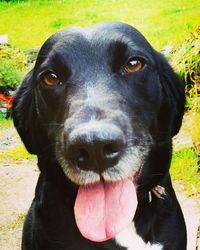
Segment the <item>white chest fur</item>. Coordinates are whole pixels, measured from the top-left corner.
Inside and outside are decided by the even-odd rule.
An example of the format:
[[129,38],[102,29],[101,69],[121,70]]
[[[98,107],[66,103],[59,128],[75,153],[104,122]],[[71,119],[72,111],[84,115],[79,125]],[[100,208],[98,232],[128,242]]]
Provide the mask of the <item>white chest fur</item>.
[[161,250],[163,249],[162,245],[158,244],[154,244],[152,245],[149,243],[146,244],[142,239],[136,232],[136,230],[134,224],[135,223],[131,223],[126,229],[118,234],[115,238],[116,243],[119,245],[127,248],[127,250]]

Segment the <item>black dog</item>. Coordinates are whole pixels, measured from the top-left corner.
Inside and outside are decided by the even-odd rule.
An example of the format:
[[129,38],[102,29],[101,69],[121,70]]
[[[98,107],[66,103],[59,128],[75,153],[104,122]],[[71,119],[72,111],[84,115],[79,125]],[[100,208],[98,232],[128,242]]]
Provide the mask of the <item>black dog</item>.
[[114,22],[97,25],[91,28],[74,28],[60,31],[47,40],[41,48],[34,68],[25,78],[14,99],[13,106],[14,123],[28,151],[38,156],[38,163],[41,173],[37,184],[35,196],[24,224],[22,246],[22,250],[123,250],[157,249],[170,250],[186,250],[186,230],[182,213],[172,186],[169,172],[172,150],[172,137],[179,131],[184,111],[184,87],[162,55],[155,51],[137,30],[126,24]]

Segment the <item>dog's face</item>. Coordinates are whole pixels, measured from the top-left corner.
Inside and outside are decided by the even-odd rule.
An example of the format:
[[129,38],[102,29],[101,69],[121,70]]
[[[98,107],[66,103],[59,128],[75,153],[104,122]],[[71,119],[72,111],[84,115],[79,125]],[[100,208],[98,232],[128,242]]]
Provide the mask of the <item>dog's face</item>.
[[108,181],[114,181],[133,176],[139,184],[144,182],[149,183],[162,177],[168,169],[170,161],[171,147],[171,137],[178,132],[182,119],[184,103],[184,92],[183,87],[175,74],[162,56],[156,52],[139,32],[130,26],[125,24],[111,22],[87,28],[81,28],[67,29],[57,33],[45,42],[39,53],[35,67],[26,78],[14,101],[14,118],[15,124],[25,144],[30,152],[40,155],[51,154],[58,160],[65,174],[70,180],[79,185],[97,182],[101,180]]

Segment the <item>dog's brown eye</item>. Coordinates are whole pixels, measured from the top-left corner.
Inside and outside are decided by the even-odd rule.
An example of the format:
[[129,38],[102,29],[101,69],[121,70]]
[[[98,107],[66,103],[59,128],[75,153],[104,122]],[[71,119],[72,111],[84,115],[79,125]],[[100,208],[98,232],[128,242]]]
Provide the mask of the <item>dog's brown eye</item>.
[[143,67],[144,63],[141,59],[137,58],[133,58],[129,60],[124,67],[124,70],[128,73],[134,73],[140,71]]
[[47,73],[43,75],[42,81],[47,85],[49,86],[53,86],[57,85],[61,83],[58,77],[55,73],[51,72],[47,72]]

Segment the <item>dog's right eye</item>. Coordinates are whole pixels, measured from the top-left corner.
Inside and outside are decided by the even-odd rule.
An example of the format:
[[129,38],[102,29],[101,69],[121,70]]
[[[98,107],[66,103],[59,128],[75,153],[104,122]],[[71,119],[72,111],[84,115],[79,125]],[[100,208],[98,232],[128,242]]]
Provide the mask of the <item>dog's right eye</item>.
[[138,57],[132,57],[134,58],[130,58],[124,66],[124,68],[125,72],[130,73],[135,73],[141,70],[143,67],[145,63],[143,59]]
[[50,86],[55,86],[61,84],[61,82],[58,76],[53,72],[49,71],[49,72],[44,73],[42,77],[42,81],[43,81],[45,85]]

